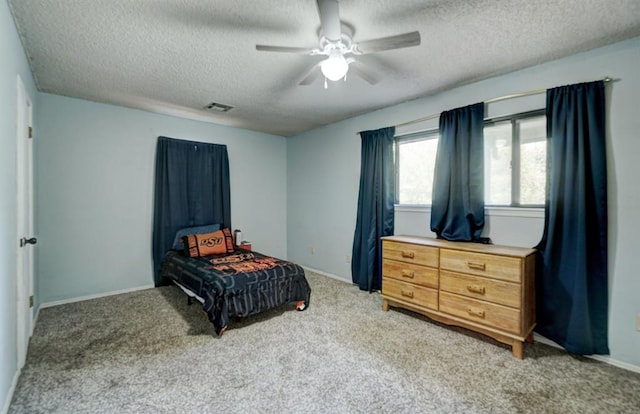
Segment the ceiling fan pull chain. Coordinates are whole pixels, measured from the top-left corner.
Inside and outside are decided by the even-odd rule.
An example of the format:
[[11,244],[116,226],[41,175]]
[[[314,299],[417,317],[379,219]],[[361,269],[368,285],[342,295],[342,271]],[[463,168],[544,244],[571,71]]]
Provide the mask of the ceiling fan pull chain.
[[327,79],[325,76],[324,83],[324,88],[326,89],[328,88]]

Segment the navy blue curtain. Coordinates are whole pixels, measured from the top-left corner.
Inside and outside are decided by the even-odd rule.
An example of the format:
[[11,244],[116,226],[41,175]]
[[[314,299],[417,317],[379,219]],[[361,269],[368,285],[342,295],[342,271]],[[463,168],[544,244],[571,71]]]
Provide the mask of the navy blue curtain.
[[180,140],[160,136],[157,143],[156,158],[153,235],[154,280],[156,287],[163,284],[159,271],[164,254],[170,249],[177,230],[186,227],[210,224],[219,224],[222,228],[231,227],[229,168],[227,149],[225,145],[221,145]]
[[457,241],[479,241],[484,225],[484,148],[483,139],[484,103],[475,104],[441,113],[439,121],[439,140],[435,166],[430,228],[439,238]]
[[384,236],[393,235],[394,225],[395,180],[394,169],[394,158],[393,154],[394,144],[395,126],[377,130],[361,132],[361,168],[357,217],[352,254],[352,281],[363,290],[372,291],[381,289],[382,244],[380,238]]
[[599,81],[555,88],[547,90],[547,132],[550,151],[544,233],[540,244],[536,247],[539,251],[536,279],[537,313],[537,331],[575,354],[609,354],[608,348],[607,197],[607,182],[605,132],[605,102],[604,83]]

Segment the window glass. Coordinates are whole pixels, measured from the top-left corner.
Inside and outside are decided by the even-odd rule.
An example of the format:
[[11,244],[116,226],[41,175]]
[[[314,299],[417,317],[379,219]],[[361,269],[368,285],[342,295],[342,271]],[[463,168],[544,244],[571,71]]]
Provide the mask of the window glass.
[[430,205],[432,198],[433,178],[438,141],[437,134],[432,134],[425,138],[404,141],[400,140],[397,145],[398,169],[398,203],[412,205]]
[[484,167],[485,173],[485,204],[490,205],[510,205],[512,193],[512,174],[511,170],[512,160],[512,128],[510,120],[490,125],[485,125],[484,130],[484,159],[485,163]]
[[517,121],[517,126],[519,130],[520,144],[520,204],[525,205],[542,205],[545,201],[546,163],[546,121],[545,117],[535,117]]

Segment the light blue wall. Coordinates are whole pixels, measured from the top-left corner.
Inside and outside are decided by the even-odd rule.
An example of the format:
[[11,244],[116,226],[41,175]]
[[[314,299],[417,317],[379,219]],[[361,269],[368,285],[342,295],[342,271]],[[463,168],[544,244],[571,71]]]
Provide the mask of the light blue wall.
[[[620,80],[609,86],[608,103],[609,221],[610,299],[609,334],[611,358],[640,367],[640,332],[636,332],[636,315],[640,313],[640,280],[638,276],[636,256],[640,231],[640,192],[638,188],[640,141],[637,134],[640,129],[640,37],[627,41],[502,76],[471,84],[432,96],[383,109],[298,135],[287,142],[288,218],[288,259],[351,280],[350,264],[345,259],[351,252],[357,205],[360,158],[360,140],[356,132],[397,124],[458,107],[504,95],[599,79],[609,76]],[[488,235],[497,243],[531,246],[538,241],[542,230],[542,218],[517,218],[491,215]],[[397,229],[403,233],[428,235],[429,215],[424,211],[396,212]],[[490,115],[514,113],[533,107],[544,108],[544,95],[530,98],[506,101],[488,106]]]
[[227,144],[230,166],[232,221],[234,228],[241,228],[245,238],[251,240],[256,250],[280,257],[286,257],[286,138],[250,131],[48,94],[40,94],[38,122],[40,130],[37,142],[37,222],[39,239],[37,257],[39,270],[38,301],[43,303],[144,286],[153,285],[151,250],[155,149],[157,137],[161,135],[189,140]]
[[0,1],[0,54],[2,62],[0,66],[0,149],[0,211],[0,287],[0,359],[0,410],[5,405],[11,385],[17,369],[17,353],[16,330],[17,310],[16,297],[17,291],[16,276],[17,240],[17,177],[16,173],[17,139],[17,76],[21,77],[33,103],[37,98],[35,85],[6,1]]

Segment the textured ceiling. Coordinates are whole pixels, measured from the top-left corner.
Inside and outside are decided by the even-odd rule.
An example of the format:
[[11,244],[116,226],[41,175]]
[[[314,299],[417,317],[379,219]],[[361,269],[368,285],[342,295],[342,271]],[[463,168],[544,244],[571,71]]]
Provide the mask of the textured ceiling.
[[[390,105],[417,98],[473,81],[508,72],[640,35],[640,0],[340,0],[340,20],[354,28],[354,42],[419,30],[422,40],[421,46],[360,56],[358,60],[379,76],[381,81],[374,86],[349,73],[346,82],[331,82],[325,91],[322,76],[308,87],[297,84],[321,57],[256,51],[255,44],[317,48],[319,20],[316,2],[311,0],[8,0],[39,90],[46,92],[147,110],[287,136]],[[202,109],[213,101],[236,107],[223,115]]]

